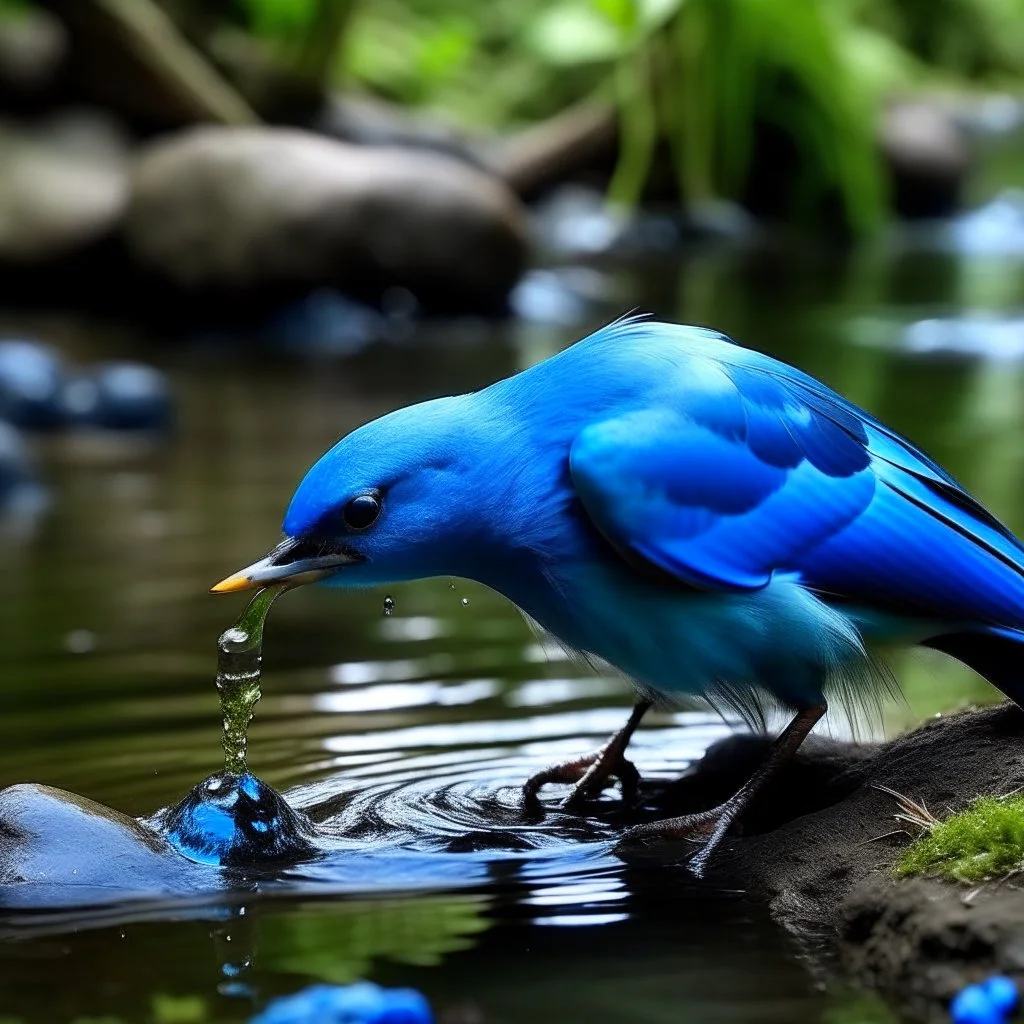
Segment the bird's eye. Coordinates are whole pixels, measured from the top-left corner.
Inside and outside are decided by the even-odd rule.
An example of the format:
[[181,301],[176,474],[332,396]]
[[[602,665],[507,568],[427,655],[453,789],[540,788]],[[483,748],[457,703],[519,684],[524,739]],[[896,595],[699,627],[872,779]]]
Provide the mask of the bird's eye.
[[353,497],[345,506],[343,510],[343,518],[346,525],[353,530],[362,530],[367,528],[375,522],[379,515],[382,507],[380,499],[376,494],[368,493]]

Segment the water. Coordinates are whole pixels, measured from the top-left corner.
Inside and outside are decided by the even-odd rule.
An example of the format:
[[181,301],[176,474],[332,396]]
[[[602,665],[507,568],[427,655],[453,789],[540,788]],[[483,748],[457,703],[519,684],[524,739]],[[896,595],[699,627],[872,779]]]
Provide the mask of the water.
[[216,680],[223,728],[224,767],[226,772],[241,775],[247,772],[247,737],[254,710],[262,695],[260,685],[264,623],[269,609],[281,592],[281,588],[263,588],[257,592],[233,626],[224,632],[218,640],[218,656]]
[[[555,812],[533,825],[523,820],[516,789],[534,770],[597,747],[627,718],[632,698],[617,679],[592,674],[537,638],[502,598],[472,584],[444,579],[373,593],[302,588],[275,607],[266,631],[262,703],[249,735],[248,766],[322,824],[327,853],[285,872],[280,884],[251,879],[227,892],[219,882],[203,893],[41,913],[0,913],[0,1014],[43,1024],[86,1018],[243,1021],[258,1000],[318,981],[362,978],[422,988],[449,1020],[553,1022],[823,1022],[849,1012],[844,993],[823,989],[791,943],[743,893],[707,891],[671,865],[640,870],[614,858],[614,793],[602,820],[589,824]],[[66,317],[7,315],[6,326],[45,334],[76,359],[145,357],[169,370],[182,402],[179,436],[169,445],[148,450],[89,439],[48,439],[37,446],[55,493],[52,512],[31,535],[2,540],[0,655],[5,742],[0,747],[0,785],[31,780],[69,789],[138,816],[176,802],[201,778],[221,769],[218,704],[210,681],[213,641],[240,610],[238,598],[206,596],[207,587],[274,545],[288,496],[307,466],[343,432],[404,402],[479,387],[557,350],[605,317],[602,309],[578,328],[464,323],[426,328],[398,349],[384,345],[341,359],[222,347]],[[904,346],[908,325],[969,314],[1019,318],[1023,263],[975,254],[870,250],[843,257],[826,250],[773,248],[759,253],[728,250],[635,268],[605,267],[614,313],[636,305],[669,318],[716,325],[817,374],[919,441],[1014,527],[1024,527],[1024,370],[1016,359],[991,359],[975,341],[970,352],[918,352]],[[724,731],[720,723],[695,708],[645,721],[629,751],[645,777],[676,776]],[[992,691],[938,655],[906,657],[896,665],[910,704],[889,711],[889,729]]]

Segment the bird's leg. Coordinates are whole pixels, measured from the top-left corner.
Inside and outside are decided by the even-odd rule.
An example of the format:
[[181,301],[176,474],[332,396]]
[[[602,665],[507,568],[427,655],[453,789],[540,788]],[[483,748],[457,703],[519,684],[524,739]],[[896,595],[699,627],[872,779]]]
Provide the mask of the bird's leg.
[[750,779],[731,797],[720,805],[706,811],[636,826],[625,833],[622,842],[631,844],[638,840],[676,839],[703,840],[703,848],[688,862],[691,869],[698,877],[702,874],[708,860],[732,825],[742,814],[756,795],[778,770],[788,763],[813,727],[828,710],[824,702],[799,712],[773,743],[767,758]]
[[625,750],[633,734],[651,705],[651,701],[643,699],[636,703],[625,725],[611,737],[598,751],[554,765],[532,776],[523,787],[524,800],[535,803],[540,789],[548,783],[577,783],[562,805],[565,810],[578,808],[583,802],[596,796],[606,787],[613,777],[620,781],[624,803],[631,804],[635,797],[639,779],[637,769],[625,756]]

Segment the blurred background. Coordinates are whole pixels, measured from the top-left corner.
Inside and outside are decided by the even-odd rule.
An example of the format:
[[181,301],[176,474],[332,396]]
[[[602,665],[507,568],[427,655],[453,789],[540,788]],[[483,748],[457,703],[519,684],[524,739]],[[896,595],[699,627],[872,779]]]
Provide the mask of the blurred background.
[[[205,590],[274,544],[290,493],[308,465],[343,432],[402,403],[476,388],[530,365],[630,309],[717,328],[814,373],[921,444],[1017,531],[1024,529],[1024,0],[43,0],[0,3],[0,565],[0,786],[30,780],[63,787],[137,815],[173,802],[220,763],[214,641],[242,608]],[[0,1011],[28,1021],[242,1019],[255,998],[317,979],[413,982],[469,1020],[668,1020],[715,1021],[883,1021],[884,1010],[822,992],[757,910],[721,893],[712,913],[689,890],[657,888],[609,863],[553,866],[542,882],[481,861],[486,886],[447,897],[433,875],[415,898],[379,900],[380,877],[357,899],[324,899],[324,878],[297,903],[254,904],[245,927],[223,906],[182,924],[174,906],[135,922],[49,925],[44,937],[2,919]],[[266,631],[265,694],[250,736],[252,769],[300,802],[358,792],[362,811],[418,847],[471,828],[487,801],[550,761],[592,748],[623,721],[630,701],[624,685],[562,660],[500,597],[462,581],[437,580],[374,593],[297,592],[276,605]],[[885,710],[889,734],[946,709],[997,698],[987,685],[947,659],[910,655],[896,664],[908,700]],[[696,708],[653,716],[634,744],[642,774],[670,778],[725,730]],[[231,989],[225,940],[245,934],[250,988]]]

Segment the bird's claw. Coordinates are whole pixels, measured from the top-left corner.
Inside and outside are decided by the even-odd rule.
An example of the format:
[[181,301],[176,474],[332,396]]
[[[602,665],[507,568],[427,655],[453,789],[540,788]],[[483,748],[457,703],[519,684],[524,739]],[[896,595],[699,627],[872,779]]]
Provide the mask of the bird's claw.
[[635,800],[640,780],[639,770],[621,752],[606,747],[596,752],[554,765],[535,774],[524,784],[523,791],[524,800],[531,804],[537,804],[540,790],[543,786],[553,783],[575,783],[573,790],[561,804],[561,809],[569,811],[578,810],[586,802],[595,798],[616,779],[619,781],[623,802],[630,807]]
[[707,862],[738,817],[742,807],[738,802],[729,801],[711,810],[631,827],[623,834],[615,848],[625,854],[638,848],[646,848],[657,842],[682,840],[700,845],[700,849],[687,859],[687,865],[691,872],[699,878],[703,875]]

